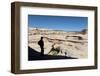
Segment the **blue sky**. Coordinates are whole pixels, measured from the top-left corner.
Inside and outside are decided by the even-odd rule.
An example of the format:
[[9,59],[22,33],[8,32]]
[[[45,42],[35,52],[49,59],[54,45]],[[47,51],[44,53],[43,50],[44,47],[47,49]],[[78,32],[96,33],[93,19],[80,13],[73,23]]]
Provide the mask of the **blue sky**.
[[88,24],[88,17],[75,17],[71,16],[73,17],[69,16],[53,16],[39,15],[28,15],[28,26],[30,27],[39,28],[43,28],[56,30],[71,31],[81,31],[83,29],[87,28]]

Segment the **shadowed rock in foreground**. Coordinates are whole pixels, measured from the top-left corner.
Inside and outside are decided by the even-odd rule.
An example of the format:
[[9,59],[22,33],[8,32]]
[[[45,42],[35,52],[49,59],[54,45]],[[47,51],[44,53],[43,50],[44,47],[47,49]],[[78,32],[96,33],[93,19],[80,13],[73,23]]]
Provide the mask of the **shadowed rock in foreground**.
[[28,55],[28,59],[29,61],[36,60],[47,60],[60,59],[77,59],[75,58],[64,56],[56,56],[44,54],[46,55],[42,56],[41,55],[41,54],[35,50],[29,47],[28,48],[28,52],[29,50]]
[[[34,48],[36,52],[40,53],[41,51],[39,44],[38,46],[38,41],[39,41],[41,37],[43,37],[44,45],[44,52],[45,56],[47,55],[52,56],[50,55],[56,56],[71,57],[80,59],[87,58],[88,58],[88,29],[83,29],[82,31],[78,31],[77,33],[77,31],[71,32],[69,32],[61,30],[54,30],[44,29],[40,28],[42,29],[36,28],[30,28],[29,26],[28,37],[28,46],[32,48],[33,50]],[[58,52],[57,50],[58,48]],[[53,48],[55,49],[52,49]]]

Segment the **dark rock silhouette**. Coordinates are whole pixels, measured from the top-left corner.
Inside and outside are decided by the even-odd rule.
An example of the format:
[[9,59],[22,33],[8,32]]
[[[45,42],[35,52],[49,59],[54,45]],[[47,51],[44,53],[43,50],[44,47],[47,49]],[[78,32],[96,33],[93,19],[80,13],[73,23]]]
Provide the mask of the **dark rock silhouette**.
[[76,58],[64,56],[60,56],[48,55],[47,54],[42,56],[40,52],[38,52],[30,47],[28,47],[28,59],[29,61],[36,60],[48,60],[61,59],[78,59]]

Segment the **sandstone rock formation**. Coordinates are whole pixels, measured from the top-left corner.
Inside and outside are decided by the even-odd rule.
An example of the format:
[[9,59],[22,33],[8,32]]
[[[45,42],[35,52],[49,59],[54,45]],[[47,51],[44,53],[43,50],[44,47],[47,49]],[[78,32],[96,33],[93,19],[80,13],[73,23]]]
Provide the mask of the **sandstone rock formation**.
[[41,37],[44,37],[44,53],[50,55],[56,55],[67,56],[77,58],[87,58],[88,56],[88,44],[87,40],[88,42],[87,38],[88,38],[87,30],[84,30],[80,32],[67,32],[60,30],[55,30],[41,29],[33,28],[29,28],[28,35],[29,36],[28,41],[29,44],[27,45],[34,49],[38,51],[39,52],[40,52],[40,48],[38,44],[38,40],[39,41]]

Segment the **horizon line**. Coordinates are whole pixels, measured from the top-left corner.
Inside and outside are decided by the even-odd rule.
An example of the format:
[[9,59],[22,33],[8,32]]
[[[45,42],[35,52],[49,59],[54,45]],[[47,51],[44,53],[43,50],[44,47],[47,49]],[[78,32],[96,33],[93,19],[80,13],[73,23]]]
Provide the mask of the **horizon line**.
[[86,28],[85,28],[79,31],[69,31],[61,29],[52,29],[46,28],[42,28],[30,27],[29,25],[29,28],[35,29],[46,30],[50,30],[59,31],[70,32],[80,32],[85,29],[88,29]]

